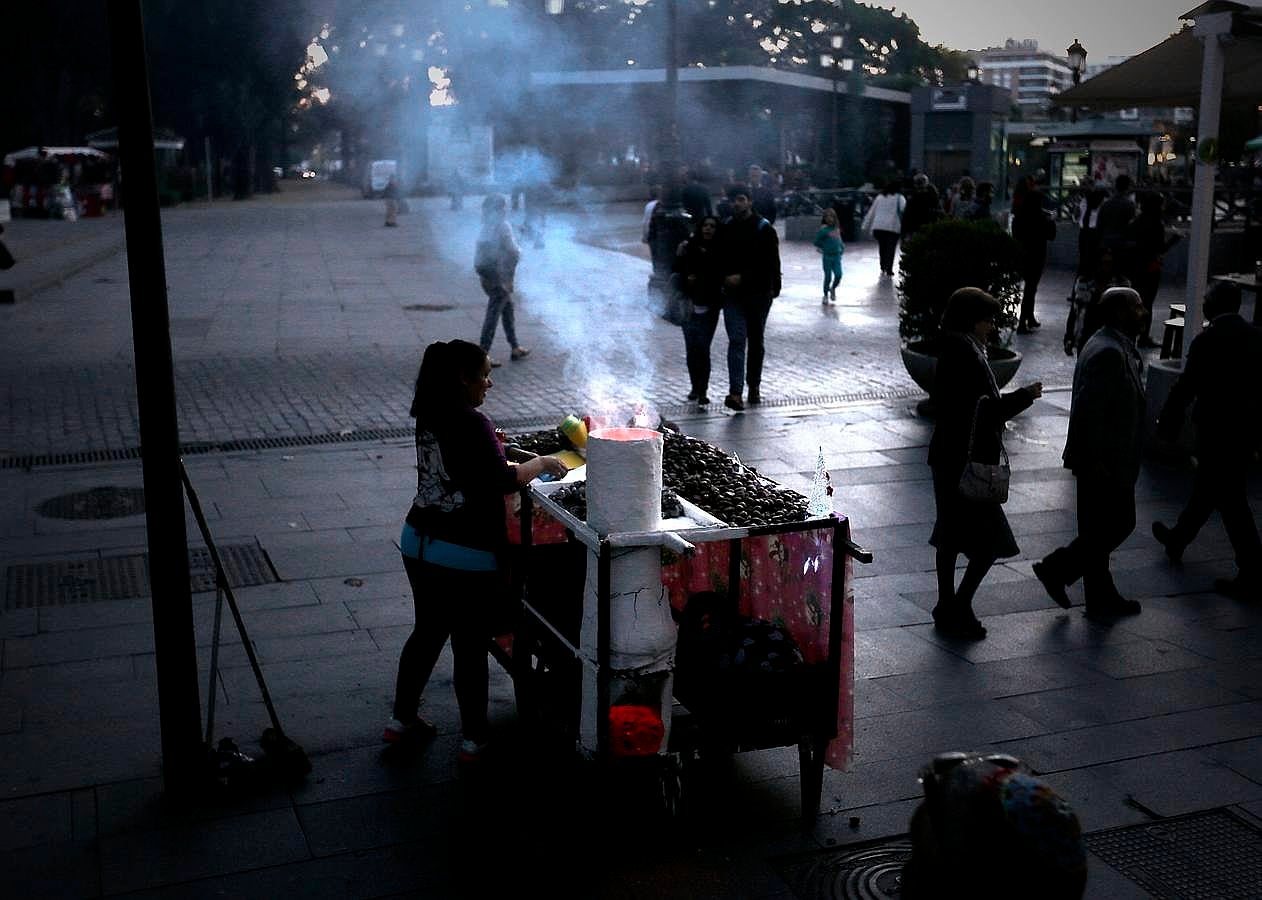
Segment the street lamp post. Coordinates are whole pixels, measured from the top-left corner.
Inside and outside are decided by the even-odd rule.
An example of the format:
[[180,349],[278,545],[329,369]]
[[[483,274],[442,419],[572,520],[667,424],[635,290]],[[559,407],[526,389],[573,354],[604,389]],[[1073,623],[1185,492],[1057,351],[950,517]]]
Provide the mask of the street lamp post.
[[[1066,51],[1070,68],[1071,68],[1073,84],[1075,88],[1080,84],[1082,75],[1085,71],[1087,52],[1076,37],[1075,40]],[[1077,122],[1078,110],[1076,106],[1071,106],[1071,122]]]
[[840,186],[841,179],[841,160],[839,142],[839,92],[841,73],[853,71],[854,60],[841,54],[844,44],[844,34],[831,36],[830,42],[834,53],[820,54],[820,65],[831,70],[832,78],[831,117],[831,160],[833,173]]

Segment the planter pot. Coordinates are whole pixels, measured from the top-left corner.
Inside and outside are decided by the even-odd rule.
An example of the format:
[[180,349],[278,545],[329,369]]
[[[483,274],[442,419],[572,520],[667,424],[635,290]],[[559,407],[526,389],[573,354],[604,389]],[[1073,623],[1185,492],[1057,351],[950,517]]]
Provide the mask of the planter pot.
[[[929,392],[932,388],[936,371],[937,358],[936,351],[931,342],[914,342],[900,349],[906,369],[913,380],[922,390]],[[997,384],[1002,389],[1015,375],[1022,361],[1021,353],[1009,349],[988,346],[988,359]],[[918,411],[923,415],[932,415],[932,404],[927,399],[918,404]]]

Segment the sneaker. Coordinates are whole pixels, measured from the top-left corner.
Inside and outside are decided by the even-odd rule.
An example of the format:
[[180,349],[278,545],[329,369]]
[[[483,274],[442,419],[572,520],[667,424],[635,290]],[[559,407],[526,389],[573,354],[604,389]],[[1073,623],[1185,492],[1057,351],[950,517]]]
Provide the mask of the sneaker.
[[1046,561],[1040,561],[1033,564],[1033,574],[1042,584],[1048,594],[1058,606],[1068,609],[1072,606],[1066,591],[1066,587],[1052,572]]
[[751,387],[748,391],[747,403],[751,405],[757,405],[761,403],[760,389]]
[[502,366],[502,362],[492,358],[488,358],[489,365],[493,368],[498,368]]
[[395,718],[390,718],[383,729],[382,741],[386,743],[397,743],[405,740],[423,738],[433,738],[437,733],[437,727],[418,716],[415,720],[406,724]]
[[463,739],[461,743],[458,755],[458,760],[463,763],[469,763],[477,761],[486,751],[488,744],[487,742],[476,742],[469,739]]
[[824,293],[822,299],[822,305],[829,305],[830,299],[828,293]]
[[687,396],[687,400],[691,401],[695,401],[699,399],[703,394],[696,389],[694,387]]
[[529,349],[522,347],[517,347],[512,349],[510,356],[512,361],[518,361],[524,359],[529,356],[531,351]]
[[704,394],[696,399],[697,404],[700,406],[708,406],[711,401],[709,397]]
[[1173,530],[1160,521],[1153,521],[1151,527],[1153,536],[1164,548],[1167,556],[1173,563],[1180,563],[1186,546],[1175,539]]
[[736,394],[729,394],[725,399],[724,403],[727,408],[736,411],[742,411],[746,408],[744,402],[740,396]]

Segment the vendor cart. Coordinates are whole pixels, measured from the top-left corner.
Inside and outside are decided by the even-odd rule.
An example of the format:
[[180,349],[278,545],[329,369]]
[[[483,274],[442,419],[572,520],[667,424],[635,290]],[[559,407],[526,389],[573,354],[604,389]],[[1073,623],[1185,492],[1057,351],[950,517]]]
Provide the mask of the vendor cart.
[[[530,484],[510,506],[510,539],[517,543],[515,572],[522,600],[510,656],[497,645],[492,649],[513,677],[520,719],[528,726],[603,763],[657,766],[666,811],[678,813],[685,769],[700,756],[793,746],[799,749],[802,816],[809,821],[819,813],[823,766],[846,767],[852,748],[853,614],[850,572],[852,561],[871,562],[871,554],[851,542],[848,519],[837,515],[807,517],[804,496],[786,490],[707,444],[703,446],[729,461],[731,472],[707,471],[704,481],[730,499],[722,518],[688,499],[684,491],[700,482],[681,482],[660,527],[650,531],[599,533],[559,499],[583,477],[577,469],[563,482]],[[611,571],[620,555],[647,549],[660,554],[660,581],[679,631],[678,657],[665,666],[621,669],[610,638],[619,610],[611,598]],[[701,623],[728,622],[744,647],[792,645],[793,665],[776,667],[766,659],[743,660],[745,650],[713,656],[725,670],[705,672],[707,637],[694,629]],[[769,504],[779,521],[760,521],[754,496]],[[729,475],[746,486],[722,487]],[[664,709],[653,698],[664,689]],[[695,438],[673,440],[701,445]]]

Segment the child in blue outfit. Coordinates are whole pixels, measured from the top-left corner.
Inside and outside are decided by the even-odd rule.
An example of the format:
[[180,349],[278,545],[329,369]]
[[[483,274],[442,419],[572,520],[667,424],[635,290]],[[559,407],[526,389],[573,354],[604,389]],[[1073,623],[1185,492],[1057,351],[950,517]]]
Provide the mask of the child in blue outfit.
[[828,207],[823,213],[821,226],[816,235],[813,242],[817,249],[821,252],[824,278],[823,283],[823,304],[836,303],[835,289],[842,277],[842,256],[844,252],[844,244],[841,238],[838,218],[834,209]]

